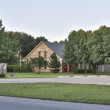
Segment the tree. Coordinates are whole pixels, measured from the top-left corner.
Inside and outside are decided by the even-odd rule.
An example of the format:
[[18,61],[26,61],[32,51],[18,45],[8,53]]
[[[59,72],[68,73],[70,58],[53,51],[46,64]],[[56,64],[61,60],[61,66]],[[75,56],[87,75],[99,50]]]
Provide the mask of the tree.
[[36,66],[39,70],[38,72],[40,75],[40,72],[41,68],[47,65],[47,61],[46,60],[45,61],[43,57],[39,56],[38,59],[36,56],[35,58],[31,58],[31,63],[33,70]]
[[66,42],[62,40],[58,42],[61,44],[64,44]]
[[54,41],[53,43],[58,43],[58,41]]
[[69,64],[72,64],[77,65],[78,63],[82,64],[83,62],[81,61],[85,60],[81,58],[83,58],[83,54],[82,53],[84,52],[85,48],[85,43],[87,40],[86,32],[82,30],[77,31],[77,32],[73,30],[69,35],[68,38],[69,39],[65,41],[65,43],[64,56],[63,57],[65,61]]
[[33,36],[26,34],[28,33],[20,32],[16,32],[11,31],[7,32],[7,33],[11,39],[15,38],[19,40],[19,44],[21,51],[21,56],[24,57],[37,45],[42,41],[43,42],[47,42],[48,40],[44,37],[41,36],[36,38],[36,40]]
[[88,50],[89,56],[89,61],[92,66],[94,71],[92,72],[95,73],[96,73],[97,69],[100,64],[104,64],[104,60],[105,58],[104,54],[105,54],[103,47],[103,37],[104,36],[100,35],[99,31],[95,31],[93,34],[93,35],[89,40],[87,43]]
[[77,63],[76,59],[76,55],[74,53],[75,49],[74,44],[76,44],[76,40],[75,42],[77,32],[73,30],[70,34],[69,33],[68,39],[65,40],[64,53],[63,57],[64,61],[65,61],[69,64],[76,64]]
[[85,44],[87,41],[87,39],[86,32],[80,29],[78,32],[77,30],[76,39],[73,40],[75,41],[74,46],[75,50],[74,53],[77,57],[77,63],[81,65],[81,69],[82,69],[82,65],[83,63],[82,59],[84,54],[83,54],[85,50]]
[[9,64],[13,64],[17,63],[18,59],[17,59],[16,55],[18,51],[19,45],[18,46],[19,42],[16,38],[10,39],[10,38],[7,33],[6,31],[5,33],[5,29],[6,28],[2,27],[2,21],[0,21],[0,27],[1,25],[0,30],[0,62],[3,63],[5,62]]
[[36,43],[37,46],[41,41],[43,42],[47,42],[48,41],[45,37],[41,36],[39,37],[38,37],[35,39]]
[[50,60],[48,64],[49,67],[51,68],[51,72],[56,73],[60,71],[60,67],[61,65],[59,60],[56,54],[54,52],[52,55],[51,53],[50,59],[48,60]]
[[31,51],[36,45],[36,43],[34,37],[32,37],[32,36],[25,33],[21,33],[20,42],[20,46],[22,51],[21,52],[22,57],[25,57],[30,51],[31,53]]
[[64,61],[65,61],[69,64],[75,64],[75,66],[77,62],[76,59],[76,55],[74,53],[75,49],[73,45],[74,45],[73,40],[69,39],[70,40],[65,40],[64,53],[63,57]]
[[103,42],[104,40],[103,44],[104,54],[105,59],[104,60],[105,65],[106,64],[110,64],[110,35],[106,35],[108,36],[103,36]]

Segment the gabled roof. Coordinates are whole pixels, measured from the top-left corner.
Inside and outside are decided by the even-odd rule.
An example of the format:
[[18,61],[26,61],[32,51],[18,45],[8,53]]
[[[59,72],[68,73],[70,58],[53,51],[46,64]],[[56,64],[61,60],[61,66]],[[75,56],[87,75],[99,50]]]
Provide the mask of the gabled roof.
[[42,42],[48,47],[61,58],[63,58],[63,56],[64,44],[55,43],[47,42]]
[[29,54],[21,61],[25,61],[28,56],[42,43],[44,44],[49,48],[61,58],[63,59],[63,56],[64,44],[53,43],[49,42],[40,42]]

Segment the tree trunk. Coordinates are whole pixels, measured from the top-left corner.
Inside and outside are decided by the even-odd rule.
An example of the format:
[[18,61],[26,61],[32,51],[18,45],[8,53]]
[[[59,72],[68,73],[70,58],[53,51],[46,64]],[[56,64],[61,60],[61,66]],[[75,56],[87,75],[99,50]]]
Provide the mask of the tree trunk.
[[96,74],[97,66],[96,64],[92,64],[93,69],[93,73]]
[[40,67],[38,73],[39,75],[40,73]]
[[85,73],[87,73],[87,66],[85,66],[84,69],[85,69]]
[[34,73],[34,67],[33,65],[32,70]]
[[80,63],[80,68],[82,71],[82,63]]
[[89,64],[89,69],[91,69],[91,64]]

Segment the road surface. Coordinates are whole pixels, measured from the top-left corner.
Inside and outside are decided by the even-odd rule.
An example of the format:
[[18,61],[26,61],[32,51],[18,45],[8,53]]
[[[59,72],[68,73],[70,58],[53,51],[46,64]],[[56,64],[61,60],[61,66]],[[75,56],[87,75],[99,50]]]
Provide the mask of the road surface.
[[0,96],[0,110],[110,110],[110,105],[106,105],[92,104],[77,103],[67,102],[54,101],[42,100],[36,99],[20,98],[10,97]]
[[22,78],[12,79],[14,78],[10,79],[0,79],[0,83],[31,83],[46,82],[53,82],[62,83],[66,83],[81,84],[93,84],[106,85],[110,85],[110,76],[102,75],[104,76],[94,76],[90,75],[92,76],[86,76],[88,77],[82,76],[76,76],[72,77],[62,76],[54,78]]

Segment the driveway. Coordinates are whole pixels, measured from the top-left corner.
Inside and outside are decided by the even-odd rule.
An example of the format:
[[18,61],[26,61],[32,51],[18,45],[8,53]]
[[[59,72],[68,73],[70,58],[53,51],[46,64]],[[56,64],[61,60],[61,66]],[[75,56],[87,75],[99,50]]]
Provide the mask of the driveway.
[[76,103],[68,102],[52,101],[44,100],[34,99],[22,98],[8,97],[0,96],[0,110],[110,110],[110,105],[106,105],[92,104]]
[[88,77],[82,76],[73,76],[75,77],[62,76],[54,78],[25,78],[11,79],[0,79],[0,83],[32,83],[47,82],[53,82],[62,83],[66,83],[81,84],[93,84],[106,85],[110,85],[110,76],[102,75],[104,76],[86,76]]

